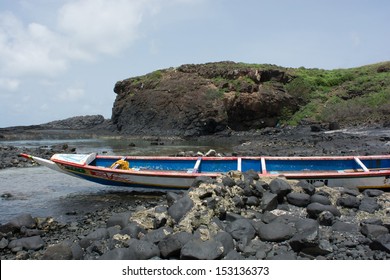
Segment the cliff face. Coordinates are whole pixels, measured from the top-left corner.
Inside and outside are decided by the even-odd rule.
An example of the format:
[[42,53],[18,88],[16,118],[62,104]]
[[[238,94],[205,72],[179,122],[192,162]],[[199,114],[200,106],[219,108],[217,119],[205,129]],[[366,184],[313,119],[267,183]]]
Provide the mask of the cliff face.
[[174,69],[159,70],[144,76],[127,79],[116,83],[114,90],[117,95],[113,108],[112,121],[119,131],[128,134],[146,134],[191,136],[211,134],[227,129],[240,130],[256,129],[276,125],[278,121],[285,112],[295,112],[298,108],[297,100],[286,91],[284,85],[293,78],[281,67],[262,67],[230,62],[222,62],[197,65],[184,65]]

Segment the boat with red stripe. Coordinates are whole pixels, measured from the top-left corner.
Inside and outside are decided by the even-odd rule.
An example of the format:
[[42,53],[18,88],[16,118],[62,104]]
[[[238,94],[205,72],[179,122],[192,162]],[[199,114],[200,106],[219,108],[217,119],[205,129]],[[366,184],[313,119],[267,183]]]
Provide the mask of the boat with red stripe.
[[149,189],[189,189],[197,176],[206,176],[215,178],[223,173],[231,171],[238,171],[245,172],[253,169],[261,177],[275,177],[282,176],[288,179],[306,180],[310,182],[322,181],[329,187],[386,188],[390,188],[390,155],[356,156],[289,157],[273,157],[269,156],[247,157],[175,157],[153,156],[110,156],[93,154],[55,154],[48,160],[25,154],[20,155],[60,172],[105,185],[110,185]]

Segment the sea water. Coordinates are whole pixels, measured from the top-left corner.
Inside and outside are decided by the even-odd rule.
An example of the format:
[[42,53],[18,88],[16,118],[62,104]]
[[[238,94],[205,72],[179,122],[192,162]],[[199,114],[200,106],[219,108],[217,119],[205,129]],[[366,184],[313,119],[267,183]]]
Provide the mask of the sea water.
[[[130,188],[122,187],[104,186],[54,171],[44,167],[30,167],[28,168],[12,168],[0,170],[0,223],[4,224],[22,213],[28,213],[35,217],[52,217],[59,221],[66,222],[76,218],[84,213],[93,212],[100,208],[109,206],[116,202],[120,201],[132,203],[136,200],[150,199],[156,196],[156,193],[139,193]],[[183,151],[206,152],[213,147],[219,152],[230,152],[229,146],[207,142],[206,143],[179,141],[169,141],[161,142],[157,145],[151,145],[150,141],[114,139],[79,139],[67,140],[31,140],[0,142],[0,144],[31,148],[40,147],[49,147],[64,143],[77,148],[77,153],[87,153],[96,152],[100,154],[127,155],[170,155]]]

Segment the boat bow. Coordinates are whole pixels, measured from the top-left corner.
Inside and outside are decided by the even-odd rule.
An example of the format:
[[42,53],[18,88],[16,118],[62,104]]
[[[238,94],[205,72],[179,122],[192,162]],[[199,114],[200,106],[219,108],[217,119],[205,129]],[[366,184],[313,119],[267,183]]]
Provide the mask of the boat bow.
[[44,159],[39,157],[26,154],[23,153],[18,156],[20,156],[27,159],[31,160],[41,165],[56,171],[63,172],[61,168],[54,162],[50,160]]

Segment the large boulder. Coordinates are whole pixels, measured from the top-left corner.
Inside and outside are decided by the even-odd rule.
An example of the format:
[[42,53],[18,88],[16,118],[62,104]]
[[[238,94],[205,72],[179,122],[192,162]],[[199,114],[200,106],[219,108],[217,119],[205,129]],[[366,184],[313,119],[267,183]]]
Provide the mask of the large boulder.
[[380,209],[380,205],[378,204],[377,199],[376,197],[364,197],[361,201],[360,205],[359,206],[359,210],[364,211],[369,213],[373,213],[378,210]]
[[309,217],[316,219],[317,219],[322,212],[327,211],[331,212],[333,215],[338,217],[342,215],[341,214],[340,212],[335,206],[331,205],[325,205],[315,202],[310,204],[309,204],[306,209]]
[[244,219],[238,219],[229,224],[225,227],[226,232],[230,233],[234,239],[245,246],[253,239],[256,233],[255,229],[252,225],[250,221],[248,219],[242,218]]
[[176,223],[180,222],[181,219],[191,210],[194,205],[194,203],[188,195],[188,193],[181,198],[176,201],[172,206],[168,208],[168,213],[173,219]]
[[175,257],[179,257],[180,255],[181,249],[187,242],[193,238],[193,235],[189,233],[185,232],[179,232],[172,234],[168,235],[162,240],[158,243],[158,246],[160,250],[161,256],[165,258]]
[[287,194],[287,201],[291,204],[300,207],[306,207],[309,203],[310,205],[310,195],[309,195],[305,193],[299,193],[294,192]]
[[275,221],[268,224],[264,224],[258,227],[258,234],[261,240],[265,241],[278,242],[284,241],[290,239],[294,234],[295,233],[295,229],[291,226],[281,222]]
[[283,202],[284,197],[292,191],[292,188],[288,181],[280,178],[276,178],[272,180],[269,185],[270,191],[278,196],[278,200],[279,202]]
[[289,242],[294,251],[300,251],[306,248],[310,248],[318,246],[319,242],[319,224],[316,220],[310,219],[303,219],[295,222],[296,233]]

